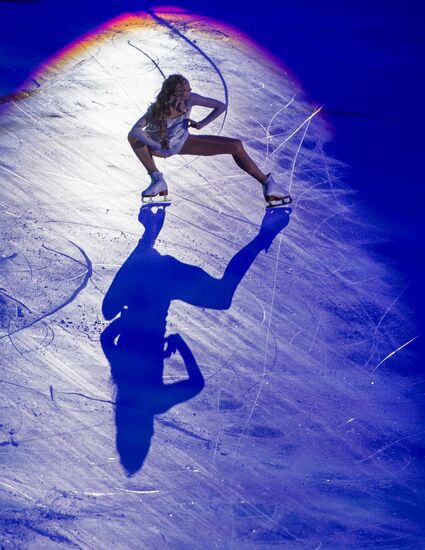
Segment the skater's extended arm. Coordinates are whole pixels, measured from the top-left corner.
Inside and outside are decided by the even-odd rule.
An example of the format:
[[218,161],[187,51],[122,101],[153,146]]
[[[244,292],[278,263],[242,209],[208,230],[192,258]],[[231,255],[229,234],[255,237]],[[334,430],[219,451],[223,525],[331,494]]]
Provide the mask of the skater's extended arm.
[[192,106],[200,106],[209,108],[213,108],[213,110],[207,117],[202,120],[198,122],[191,121],[191,126],[196,128],[201,129],[210,123],[221,115],[226,109],[226,104],[220,101],[215,99],[202,96],[198,94],[192,93],[189,100]]
[[136,139],[142,142],[147,145],[153,150],[161,150],[161,143],[155,140],[151,139],[143,129],[147,124],[146,116],[147,114],[146,112],[134,125],[130,131],[128,135],[130,139]]

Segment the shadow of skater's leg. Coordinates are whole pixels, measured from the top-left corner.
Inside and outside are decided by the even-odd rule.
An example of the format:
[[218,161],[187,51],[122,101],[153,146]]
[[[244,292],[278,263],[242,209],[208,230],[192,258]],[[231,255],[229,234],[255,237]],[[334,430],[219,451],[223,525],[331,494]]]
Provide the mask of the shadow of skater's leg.
[[289,210],[274,210],[267,209],[258,234],[230,260],[221,279],[214,278],[199,267],[180,265],[175,278],[175,299],[179,299],[196,306],[214,309],[229,309],[236,289],[257,256],[263,250],[267,250],[276,236],[289,222]]

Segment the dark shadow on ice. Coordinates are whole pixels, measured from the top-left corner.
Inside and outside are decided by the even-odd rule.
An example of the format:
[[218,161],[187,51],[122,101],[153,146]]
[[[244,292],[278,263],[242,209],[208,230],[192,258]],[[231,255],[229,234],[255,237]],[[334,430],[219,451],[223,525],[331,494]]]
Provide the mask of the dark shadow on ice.
[[[263,250],[267,250],[276,236],[289,222],[290,209],[267,209],[258,234],[230,260],[221,278],[215,278],[200,268],[193,265],[186,264],[169,255],[162,255],[154,247],[155,241],[164,223],[166,206],[149,206],[141,207],[139,220],[146,228],[137,246],[117,273],[103,301],[102,310],[104,316],[108,321],[114,319],[101,335],[102,348],[110,364],[112,379],[116,388],[115,404],[116,444],[122,465],[129,475],[136,473],[142,466],[148,452],[154,431],[154,415],[165,412],[175,405],[190,399],[199,393],[204,385],[204,380],[194,356],[182,337],[177,334],[165,337],[167,313],[172,300],[180,300],[198,307],[224,310],[230,307],[235,290],[256,257]],[[176,352],[180,354],[188,374],[188,379],[171,384],[163,384],[164,358]]]

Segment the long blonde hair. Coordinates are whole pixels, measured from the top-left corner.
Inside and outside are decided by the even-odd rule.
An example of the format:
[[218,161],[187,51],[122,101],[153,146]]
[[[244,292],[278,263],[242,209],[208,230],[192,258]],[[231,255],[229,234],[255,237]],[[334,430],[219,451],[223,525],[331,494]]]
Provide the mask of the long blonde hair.
[[148,122],[158,125],[160,141],[163,141],[167,139],[167,126],[166,121],[171,113],[170,106],[174,106],[176,105],[179,92],[178,88],[184,86],[188,81],[182,74],[173,74],[164,80],[162,87],[155,100],[148,109],[147,113],[147,117]]

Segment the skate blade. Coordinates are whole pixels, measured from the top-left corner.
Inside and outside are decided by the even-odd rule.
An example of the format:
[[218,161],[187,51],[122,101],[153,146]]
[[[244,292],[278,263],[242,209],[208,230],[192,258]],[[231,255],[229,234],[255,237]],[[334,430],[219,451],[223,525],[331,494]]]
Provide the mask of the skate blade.
[[292,199],[289,195],[281,199],[275,200],[271,200],[267,201],[267,208],[288,207],[292,203]]
[[168,195],[164,195],[160,196],[156,195],[157,196],[142,196],[141,199],[142,204],[156,204],[171,203],[171,200]]

